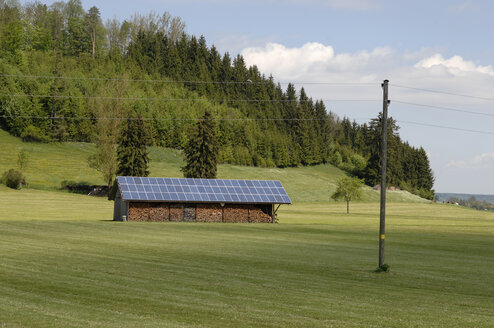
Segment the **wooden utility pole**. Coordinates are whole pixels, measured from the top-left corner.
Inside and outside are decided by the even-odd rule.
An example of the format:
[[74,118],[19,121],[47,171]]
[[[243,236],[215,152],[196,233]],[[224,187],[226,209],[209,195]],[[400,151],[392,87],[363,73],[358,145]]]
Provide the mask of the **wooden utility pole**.
[[387,158],[387,118],[389,101],[388,98],[388,80],[384,80],[382,84],[383,92],[383,104],[382,127],[381,164],[381,190],[380,213],[380,218],[379,241],[379,268],[384,264],[385,236],[385,220],[386,198],[386,180]]

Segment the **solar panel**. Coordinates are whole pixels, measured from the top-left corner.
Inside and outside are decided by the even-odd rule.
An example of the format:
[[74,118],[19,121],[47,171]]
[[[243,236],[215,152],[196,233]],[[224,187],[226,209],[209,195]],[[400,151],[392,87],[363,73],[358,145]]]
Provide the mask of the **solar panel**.
[[148,201],[210,203],[241,203],[274,204],[291,204],[291,201],[282,185],[280,181],[268,180],[241,180],[219,179],[200,179],[166,178],[128,177],[118,176],[117,180],[121,193],[123,199],[129,201]]

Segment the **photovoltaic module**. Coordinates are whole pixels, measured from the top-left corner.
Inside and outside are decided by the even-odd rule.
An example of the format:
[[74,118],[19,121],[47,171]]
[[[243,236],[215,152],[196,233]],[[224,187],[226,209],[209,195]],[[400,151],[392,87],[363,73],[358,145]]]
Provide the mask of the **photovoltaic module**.
[[280,181],[272,180],[246,180],[224,179],[197,179],[175,178],[137,177],[128,177],[118,176],[117,180],[123,200],[130,201],[171,202],[212,203],[239,203],[262,204],[291,204],[291,201],[282,185]]

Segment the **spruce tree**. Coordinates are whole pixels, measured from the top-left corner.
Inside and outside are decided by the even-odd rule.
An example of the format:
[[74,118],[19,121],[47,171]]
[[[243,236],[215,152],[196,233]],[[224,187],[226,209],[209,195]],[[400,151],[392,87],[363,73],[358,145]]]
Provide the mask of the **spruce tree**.
[[130,119],[125,122],[119,141],[117,152],[118,166],[117,175],[124,176],[138,176],[145,177],[149,175],[148,163],[149,161],[147,147],[150,143],[150,139],[145,124],[140,115],[137,119]]
[[213,115],[208,111],[206,110],[205,114],[193,128],[190,133],[188,142],[184,150],[186,165],[181,169],[185,178],[203,178],[212,179],[216,178],[219,149],[218,142],[216,136],[216,126]]

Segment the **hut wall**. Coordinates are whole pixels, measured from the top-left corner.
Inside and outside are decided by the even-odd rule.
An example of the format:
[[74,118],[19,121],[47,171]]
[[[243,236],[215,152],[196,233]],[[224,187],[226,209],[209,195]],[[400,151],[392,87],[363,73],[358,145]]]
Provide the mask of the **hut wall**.
[[170,217],[169,213],[170,213],[168,204],[160,203],[147,203],[150,205],[149,210],[148,220],[154,222],[169,221]]
[[196,221],[201,222],[222,222],[223,218],[223,214],[222,207],[218,204],[197,204],[196,209]]
[[251,206],[250,211],[250,222],[255,223],[269,223],[273,222],[273,218],[268,214],[264,212],[261,208],[255,206]]
[[174,204],[170,205],[170,221],[178,222],[183,221],[184,217],[184,208],[182,204]]
[[226,204],[223,208],[218,204],[176,204],[145,202],[130,202],[128,210],[128,221],[145,221],[160,222],[164,221],[183,222],[181,221],[190,222],[194,221],[201,222],[255,223],[269,223],[274,222],[270,214],[271,205]]
[[117,194],[114,203],[114,211],[113,220],[116,221],[122,221],[124,216],[128,217],[128,202],[124,201],[119,194],[118,192]]
[[151,209],[150,204],[146,203],[135,202],[131,202],[129,205],[129,216],[128,220],[131,221],[148,221],[149,219],[150,207]]
[[184,208],[184,218],[183,220],[187,222],[191,222],[196,221],[196,206],[194,205],[185,205]]
[[250,205],[245,205],[229,204],[224,206],[224,215],[223,222],[236,223],[248,223],[249,221],[249,215]]

